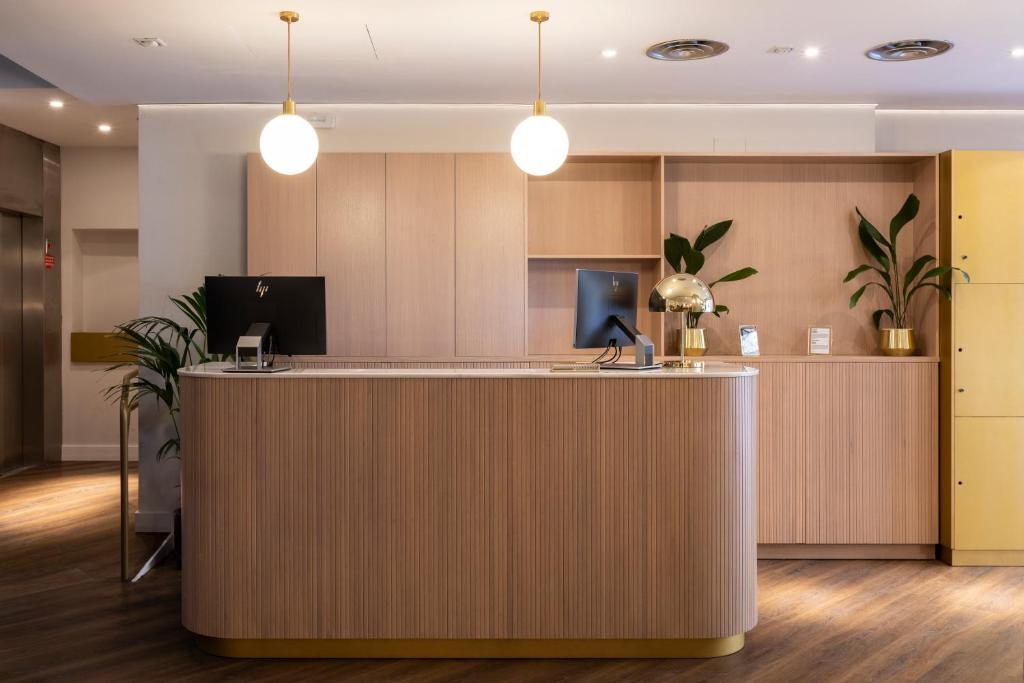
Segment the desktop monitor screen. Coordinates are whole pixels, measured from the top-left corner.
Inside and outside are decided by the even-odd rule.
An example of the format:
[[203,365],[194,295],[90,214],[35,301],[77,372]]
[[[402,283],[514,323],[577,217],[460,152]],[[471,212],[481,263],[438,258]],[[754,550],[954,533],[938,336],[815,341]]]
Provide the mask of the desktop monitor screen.
[[244,335],[252,323],[269,323],[272,347],[266,351],[285,355],[318,355],[326,353],[325,312],[325,283],[323,277],[272,277],[208,276],[205,280],[208,325],[207,348],[210,353],[225,354],[234,353],[239,336]]
[[620,316],[635,328],[637,315],[639,277],[637,273],[577,269],[574,349],[606,348],[613,343],[618,347],[631,346],[635,344],[613,320],[613,316]]

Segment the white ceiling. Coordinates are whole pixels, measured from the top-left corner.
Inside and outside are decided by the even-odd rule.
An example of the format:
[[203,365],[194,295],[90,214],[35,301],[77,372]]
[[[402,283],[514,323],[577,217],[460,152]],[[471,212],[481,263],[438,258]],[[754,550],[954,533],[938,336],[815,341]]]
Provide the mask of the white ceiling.
[[[0,52],[48,81],[79,98],[101,104],[150,103],[273,102],[283,100],[285,28],[275,15],[279,9],[297,9],[303,17],[294,29],[295,98],[300,102],[529,103],[533,96],[535,26],[528,21],[529,10],[547,8],[553,17],[545,27],[545,97],[552,103],[616,102],[631,103],[873,103],[892,108],[1024,108],[1024,59],[1011,59],[1009,49],[1024,45],[1024,3],[1019,0],[771,0],[446,0],[297,0],[107,0],[101,3],[78,0],[0,0]],[[946,38],[957,45],[950,53],[925,62],[877,63],[863,57],[864,50],[880,42],[909,38]],[[642,55],[648,44],[686,36],[729,42],[731,50],[722,57],[689,63],[657,63]],[[796,51],[782,57],[766,52],[772,46],[821,46],[822,55],[812,62]],[[132,36],[157,36],[167,41],[167,48],[140,49],[131,41]],[[617,47],[620,56],[609,61],[598,54],[603,47]],[[364,25],[370,27],[380,59],[374,58]]]
[[[136,146],[138,138],[138,124],[137,107],[133,105],[109,105],[101,106],[78,100],[54,88],[0,88],[0,123],[60,146]],[[51,99],[59,99],[66,104],[62,109],[53,109],[48,106]],[[112,129],[109,134],[100,133],[97,128],[100,123],[108,123]]]

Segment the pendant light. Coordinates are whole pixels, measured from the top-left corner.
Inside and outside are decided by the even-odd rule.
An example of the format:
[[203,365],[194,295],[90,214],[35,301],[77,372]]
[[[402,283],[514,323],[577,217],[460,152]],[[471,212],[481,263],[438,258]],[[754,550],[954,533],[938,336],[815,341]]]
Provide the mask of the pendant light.
[[299,20],[299,13],[292,11],[281,11],[278,16],[288,26],[287,77],[287,98],[283,104],[283,113],[275,117],[265,125],[260,136],[260,150],[262,158],[269,167],[278,173],[288,175],[294,175],[304,172],[316,161],[319,145],[317,134],[309,122],[296,114],[295,103],[291,95],[291,25]]
[[533,115],[523,120],[515,129],[511,138],[511,151],[513,159],[519,168],[530,175],[539,176],[547,175],[558,169],[564,162],[567,156],[569,143],[567,134],[563,126],[557,120],[545,114],[545,104],[541,96],[542,59],[541,54],[541,24],[549,20],[549,13],[545,11],[535,11],[530,14],[530,19],[538,25],[537,80],[537,96],[533,108]]

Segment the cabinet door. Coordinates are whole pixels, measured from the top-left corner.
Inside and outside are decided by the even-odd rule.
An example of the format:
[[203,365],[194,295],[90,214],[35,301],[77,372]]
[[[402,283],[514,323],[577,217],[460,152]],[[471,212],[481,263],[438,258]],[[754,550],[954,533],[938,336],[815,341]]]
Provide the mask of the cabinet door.
[[386,159],[387,309],[387,355],[411,357],[450,357],[454,355],[455,294],[454,195],[454,154],[388,154]]
[[956,418],[954,426],[954,511],[953,548],[960,550],[1024,550],[1024,447],[1024,418]]
[[316,268],[316,165],[302,174],[291,176],[276,173],[265,164],[259,154],[249,154],[247,168],[247,271],[249,275],[315,275]]
[[1024,285],[972,284],[955,284],[954,309],[955,331],[953,337],[953,376],[954,414],[958,416],[1024,416],[1024,352]]
[[455,260],[456,290],[456,353],[460,356],[521,356],[525,354],[525,272],[526,264],[525,241],[525,178],[507,153],[497,154],[460,154],[456,156]]
[[327,351],[330,356],[383,356],[386,351],[386,314],[384,294],[386,288],[385,209],[385,156],[381,154],[320,154],[317,166],[317,273],[325,277],[327,317]]
[[952,153],[952,185],[953,265],[962,266],[970,273],[973,283],[1020,283],[1024,282],[1024,212],[1024,152],[956,151]]

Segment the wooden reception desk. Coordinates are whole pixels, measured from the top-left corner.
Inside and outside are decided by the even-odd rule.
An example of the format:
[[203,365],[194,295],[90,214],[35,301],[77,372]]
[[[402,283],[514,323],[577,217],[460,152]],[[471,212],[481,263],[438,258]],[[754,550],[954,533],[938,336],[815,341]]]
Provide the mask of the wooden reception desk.
[[224,374],[211,365],[181,371],[182,430],[183,623],[208,651],[227,656],[456,657],[706,657],[735,653],[756,621],[756,369],[710,362],[704,371],[554,373],[543,370],[299,370],[263,376]]

